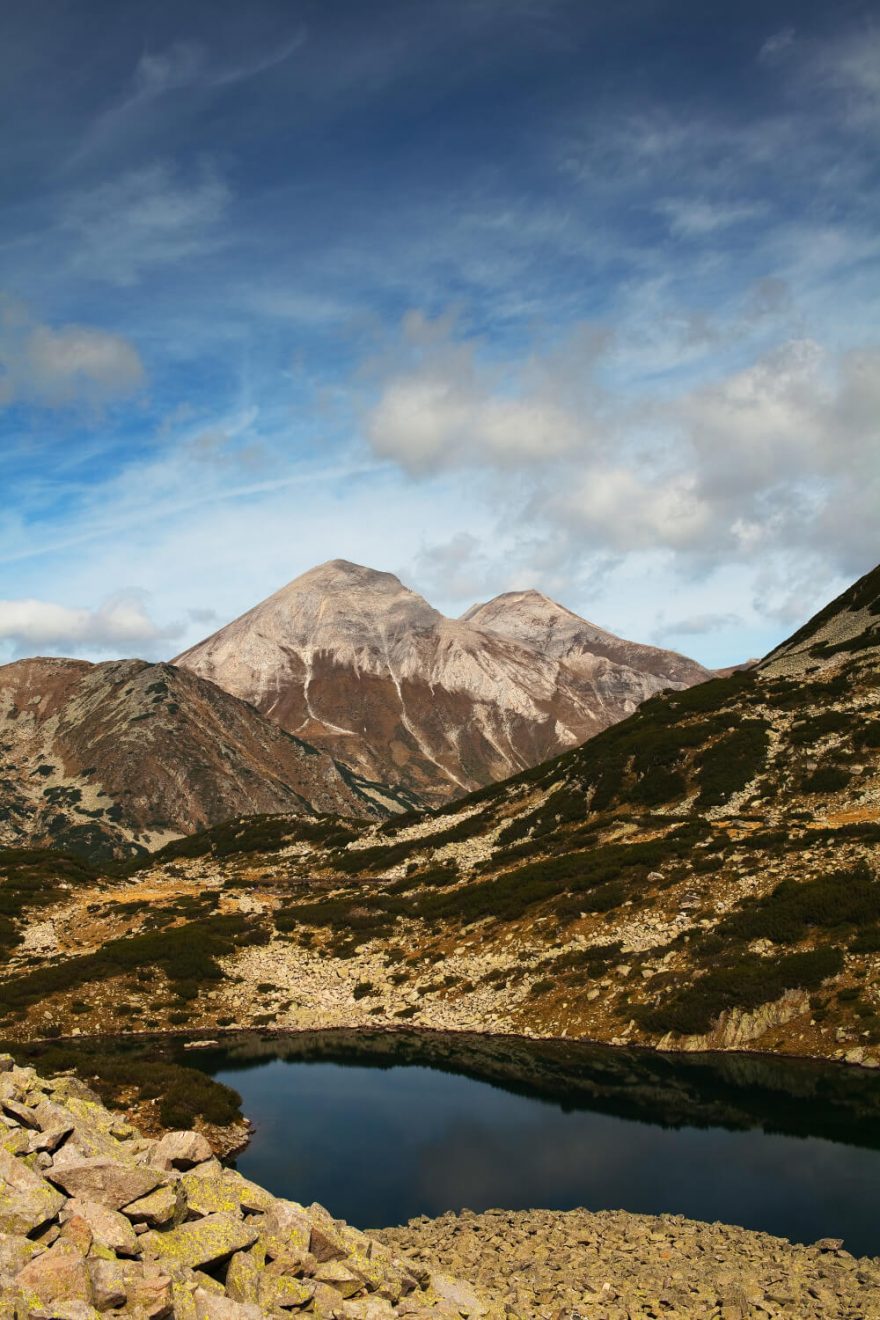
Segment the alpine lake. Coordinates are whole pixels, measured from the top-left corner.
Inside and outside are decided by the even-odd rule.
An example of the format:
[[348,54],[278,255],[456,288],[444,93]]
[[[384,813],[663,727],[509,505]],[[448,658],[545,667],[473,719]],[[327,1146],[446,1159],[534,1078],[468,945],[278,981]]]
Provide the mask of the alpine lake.
[[362,1229],[463,1209],[614,1209],[721,1221],[807,1243],[829,1236],[842,1238],[852,1254],[880,1255],[880,1074],[855,1067],[748,1055],[663,1054],[557,1041],[395,1031],[332,1031],[287,1035],[239,1034],[214,1043],[171,1043],[171,1056],[237,1089],[255,1128],[251,1142],[234,1163],[243,1174],[278,1194],[306,1203],[317,1200]]

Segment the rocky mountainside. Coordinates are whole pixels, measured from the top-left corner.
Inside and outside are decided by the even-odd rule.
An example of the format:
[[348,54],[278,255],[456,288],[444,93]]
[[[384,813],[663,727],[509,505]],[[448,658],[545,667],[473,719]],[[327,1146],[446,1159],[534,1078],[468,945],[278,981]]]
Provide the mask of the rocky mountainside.
[[665,687],[682,688],[706,679],[709,671],[678,655],[621,641],[536,593],[515,593],[476,608],[459,620],[447,619],[392,575],[337,560],[311,570],[174,661],[249,702],[284,729],[306,739],[372,779],[399,785],[433,806],[531,766],[587,739],[631,712],[644,699]]
[[756,669],[650,699],[635,714],[572,751],[435,812],[404,815],[373,826],[281,816],[242,818],[169,845],[121,880],[51,859],[3,858],[7,959],[0,1002],[4,1033],[19,1040],[41,1035],[46,1026],[92,1034],[130,1030],[133,1021],[166,1026],[183,1010],[188,1026],[205,1030],[252,1024],[301,1029],[392,1024],[592,1040],[691,1050],[748,1048],[829,1058],[880,1068],[880,645],[880,568],[801,631],[812,652],[807,673],[776,673],[781,648]]
[[542,654],[564,662],[569,669],[595,684],[600,692],[637,702],[665,688],[681,689],[705,681],[712,675],[704,667],[678,653],[624,640],[594,625],[535,590],[504,593],[483,604],[472,606],[461,618],[482,630],[507,637]]
[[0,667],[0,844],[70,847],[96,855],[129,854],[135,846],[150,848],[244,812],[333,812],[350,817],[384,816],[407,805],[405,800],[359,778],[310,745],[283,732],[241,701],[185,670],[133,660],[96,664],[66,659],[31,659]]

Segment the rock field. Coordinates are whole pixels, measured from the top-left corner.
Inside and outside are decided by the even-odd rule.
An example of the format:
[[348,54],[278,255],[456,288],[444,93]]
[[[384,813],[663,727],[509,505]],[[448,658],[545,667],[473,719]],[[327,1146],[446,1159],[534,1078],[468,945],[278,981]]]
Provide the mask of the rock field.
[[131,1124],[104,1108],[83,1084],[69,1075],[43,1081],[31,1067],[16,1067],[9,1056],[0,1056],[0,1316],[4,1320],[97,1320],[100,1315],[155,1320],[257,1320],[302,1312],[329,1320],[456,1320],[501,1317],[507,1313],[477,1290],[441,1270],[433,1273],[331,1216],[324,1208],[280,1199],[218,1162],[201,1133],[173,1131],[157,1141],[143,1138]]
[[880,1315],[880,1259],[854,1259],[837,1240],[827,1239],[807,1248],[769,1235],[719,1224],[705,1224],[670,1215],[655,1217],[618,1212],[491,1211],[481,1214],[448,1214],[434,1220],[417,1219],[402,1227],[377,1231],[379,1240],[429,1269],[441,1267],[465,1275],[518,1315],[555,1320],[627,1320],[687,1317],[702,1320],[765,1320],[770,1316],[794,1320],[873,1320]]

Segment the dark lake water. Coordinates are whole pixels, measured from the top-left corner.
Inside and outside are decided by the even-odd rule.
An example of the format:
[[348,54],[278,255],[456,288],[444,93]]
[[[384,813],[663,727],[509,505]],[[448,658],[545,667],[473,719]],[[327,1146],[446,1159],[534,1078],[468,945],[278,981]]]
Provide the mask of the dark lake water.
[[242,1037],[220,1049],[186,1051],[184,1058],[237,1089],[256,1128],[252,1144],[236,1161],[240,1171],[274,1191],[306,1203],[317,1200],[360,1227],[377,1227],[466,1207],[621,1209],[729,1222],[807,1242],[838,1235],[855,1254],[880,1254],[880,1077],[857,1069],[733,1056],[664,1056],[575,1045],[381,1032],[325,1032],[279,1038]]

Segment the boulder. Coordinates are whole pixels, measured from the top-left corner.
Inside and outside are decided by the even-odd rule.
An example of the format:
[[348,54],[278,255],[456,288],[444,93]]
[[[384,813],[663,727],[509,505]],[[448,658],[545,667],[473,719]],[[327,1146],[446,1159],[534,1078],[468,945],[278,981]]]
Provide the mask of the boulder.
[[141,1247],[145,1254],[153,1256],[160,1261],[167,1260],[192,1267],[211,1264],[252,1245],[257,1239],[257,1232],[250,1226],[228,1214],[216,1213],[163,1232],[152,1230],[141,1238]]
[[312,1224],[303,1207],[295,1203],[279,1199],[265,1216],[260,1227],[260,1238],[270,1259],[302,1259],[310,1250]]
[[340,1259],[348,1253],[339,1227],[334,1219],[322,1206],[315,1203],[309,1207],[308,1214],[311,1221],[311,1228],[309,1249],[319,1262]]
[[169,1170],[173,1168],[186,1169],[211,1159],[213,1154],[210,1144],[202,1134],[191,1130],[180,1130],[166,1133],[155,1145],[149,1154],[148,1162],[158,1168]]
[[64,1201],[63,1196],[43,1178],[21,1161],[0,1146],[0,1232],[25,1235],[33,1233],[56,1216]]
[[47,1129],[33,1132],[28,1140],[28,1148],[30,1152],[44,1151],[51,1153],[55,1152],[62,1143],[75,1130],[71,1123],[59,1123]]
[[101,1311],[122,1306],[127,1300],[124,1270],[120,1262],[98,1258],[87,1260],[87,1266],[91,1281],[94,1304]]
[[118,1210],[152,1191],[161,1181],[160,1172],[141,1166],[129,1165],[101,1156],[64,1163],[60,1169],[56,1161],[48,1172],[49,1178],[71,1196],[91,1200]]
[[0,1280],[15,1275],[28,1263],[39,1250],[38,1246],[25,1236],[21,1235],[2,1233],[0,1237]]
[[28,1320],[100,1320],[100,1314],[94,1306],[80,1300],[71,1300],[32,1305],[27,1308]]
[[91,1280],[84,1256],[73,1243],[59,1241],[46,1251],[32,1259],[21,1269],[16,1277],[16,1282],[22,1290],[33,1295],[43,1303],[53,1303],[59,1301],[80,1301],[93,1305],[93,1293]]
[[32,1107],[22,1104],[11,1098],[3,1098],[0,1103],[4,1112],[17,1120],[21,1125],[34,1130],[39,1129],[40,1124]]
[[173,1302],[172,1281],[168,1274],[150,1261],[144,1264],[131,1263],[127,1266],[125,1274],[125,1283],[127,1298],[127,1309],[141,1320],[162,1320],[173,1313]]
[[264,1320],[263,1313],[257,1305],[250,1303],[241,1303],[224,1296],[219,1296],[200,1287],[193,1295],[194,1308],[196,1320]]
[[433,1274],[430,1281],[432,1289],[439,1297],[453,1305],[461,1315],[469,1317],[481,1317],[486,1314],[488,1308],[470,1285],[444,1274]]
[[181,1182],[185,1191],[190,1212],[199,1215],[214,1213],[265,1212],[271,1211],[276,1199],[269,1193],[232,1170],[224,1170],[217,1176],[205,1176],[197,1168],[181,1176]]
[[62,1218],[73,1216],[81,1217],[90,1227],[95,1242],[115,1253],[125,1256],[136,1256],[139,1251],[138,1239],[129,1221],[124,1215],[117,1211],[93,1201],[71,1198],[63,1208]]
[[258,1282],[258,1301],[261,1308],[268,1311],[302,1306],[312,1300],[313,1290],[300,1280],[290,1275],[277,1273],[267,1269],[261,1272]]
[[187,1207],[187,1199],[184,1189],[178,1184],[163,1186],[123,1207],[123,1214],[134,1223],[145,1223],[151,1226],[158,1226],[181,1222],[185,1216]]
[[237,1252],[230,1258],[225,1277],[225,1286],[227,1294],[235,1301],[242,1303],[256,1303],[258,1296],[258,1285],[261,1271],[265,1266],[265,1252],[258,1246],[252,1249]]

